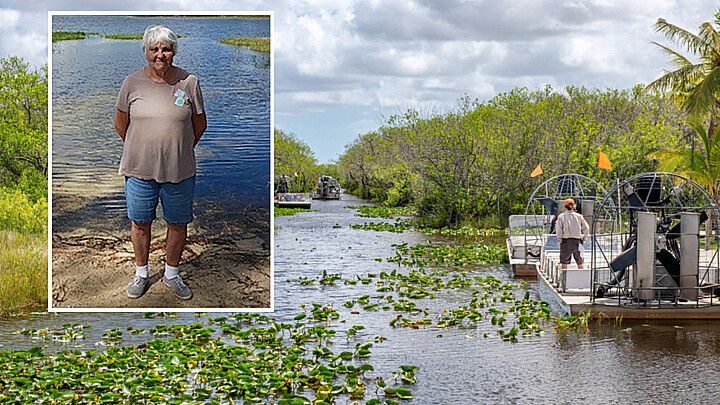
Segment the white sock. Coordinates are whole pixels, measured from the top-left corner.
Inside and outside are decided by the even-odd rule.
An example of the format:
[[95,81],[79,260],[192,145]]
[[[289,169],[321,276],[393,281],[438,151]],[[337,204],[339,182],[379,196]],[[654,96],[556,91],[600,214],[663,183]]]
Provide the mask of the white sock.
[[165,269],[164,276],[167,279],[172,279],[178,277],[179,273],[179,267],[171,266],[170,265],[166,263]]
[[144,278],[148,278],[149,274],[149,269],[148,265],[143,265],[145,266],[136,266],[136,270],[135,275]]

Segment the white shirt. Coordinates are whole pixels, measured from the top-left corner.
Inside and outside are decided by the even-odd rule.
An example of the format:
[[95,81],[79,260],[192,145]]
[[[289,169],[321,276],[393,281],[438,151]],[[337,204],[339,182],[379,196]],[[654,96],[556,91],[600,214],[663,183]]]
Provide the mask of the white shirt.
[[578,213],[571,210],[567,210],[559,216],[556,223],[556,233],[558,242],[561,243],[563,239],[573,238],[576,239],[580,239],[584,242],[589,238],[589,226],[583,216]]

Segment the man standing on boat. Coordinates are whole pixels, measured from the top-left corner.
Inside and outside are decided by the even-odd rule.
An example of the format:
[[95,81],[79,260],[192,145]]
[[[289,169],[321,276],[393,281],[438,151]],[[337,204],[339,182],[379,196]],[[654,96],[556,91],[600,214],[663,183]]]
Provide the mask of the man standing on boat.
[[574,211],[575,203],[573,199],[567,198],[564,204],[566,211],[559,216],[556,223],[556,233],[557,239],[560,245],[560,261],[562,269],[566,269],[571,260],[571,256],[574,257],[579,269],[583,269],[584,258],[579,249],[579,245],[587,240],[589,236],[589,226],[583,216]]

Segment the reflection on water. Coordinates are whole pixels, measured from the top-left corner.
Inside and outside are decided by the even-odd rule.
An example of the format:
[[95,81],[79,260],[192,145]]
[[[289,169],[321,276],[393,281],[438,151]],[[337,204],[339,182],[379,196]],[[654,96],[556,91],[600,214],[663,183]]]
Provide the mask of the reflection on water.
[[[199,76],[208,116],[208,128],[196,150],[198,172],[196,195],[199,225],[209,227],[219,221],[238,220],[242,211],[252,207],[269,207],[270,137],[270,56],[219,43],[218,39],[229,36],[270,36],[269,19],[224,19],[140,18],[128,16],[53,16],[53,30],[99,33],[138,33],[150,24],[164,24],[183,36],[179,41],[179,51],[174,63]],[[145,64],[140,41],[122,41],[91,37],[85,40],[55,42],[52,48],[52,175],[54,195],[96,197],[108,216],[123,215],[122,179],[116,173],[122,150],[122,143],[113,128],[116,95],[124,77]],[[211,205],[214,210],[204,213],[203,208]]]

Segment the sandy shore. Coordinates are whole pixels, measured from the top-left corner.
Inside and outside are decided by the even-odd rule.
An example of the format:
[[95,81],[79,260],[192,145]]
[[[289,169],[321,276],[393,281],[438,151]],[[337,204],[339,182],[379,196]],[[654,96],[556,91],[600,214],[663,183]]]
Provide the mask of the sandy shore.
[[144,296],[136,300],[126,297],[125,288],[134,275],[134,258],[129,232],[129,221],[120,214],[108,215],[107,208],[100,200],[79,197],[53,196],[52,268],[52,304],[54,308],[270,308],[270,224],[269,211],[264,208],[250,208],[244,210],[239,220],[219,220],[209,213],[201,221],[202,215],[196,215],[197,220],[188,227],[188,242],[183,253],[180,270],[183,279],[194,292],[191,300],[181,300],[160,281],[164,267],[164,248],[166,227],[163,220],[155,221],[152,234],[150,260],[151,286]]

